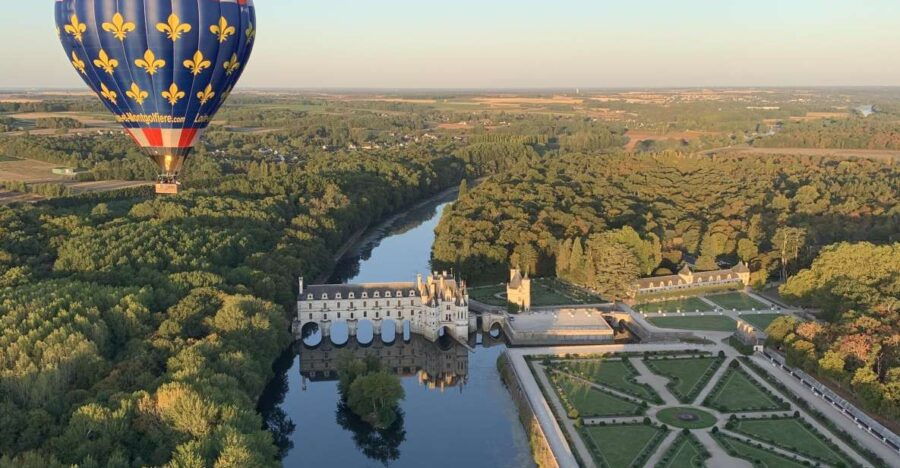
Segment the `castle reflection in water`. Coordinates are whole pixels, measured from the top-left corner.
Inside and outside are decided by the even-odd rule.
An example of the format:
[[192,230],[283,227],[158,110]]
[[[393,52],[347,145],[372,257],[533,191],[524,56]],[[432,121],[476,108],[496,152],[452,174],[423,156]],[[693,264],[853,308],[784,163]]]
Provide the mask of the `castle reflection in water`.
[[[361,344],[352,339],[346,345],[336,345],[325,339],[316,347],[302,347],[300,354],[300,371],[305,391],[307,382],[334,381],[338,379],[337,365],[339,353],[348,351],[357,357],[375,356],[381,363],[384,368],[402,377],[416,376],[419,383],[431,389],[443,390],[452,387],[458,387],[461,393],[468,377],[469,349],[448,336],[443,337],[434,343],[418,335],[411,335],[408,341],[398,339],[393,343],[385,343],[376,338],[371,344]],[[483,347],[502,343],[502,341],[486,337]]]

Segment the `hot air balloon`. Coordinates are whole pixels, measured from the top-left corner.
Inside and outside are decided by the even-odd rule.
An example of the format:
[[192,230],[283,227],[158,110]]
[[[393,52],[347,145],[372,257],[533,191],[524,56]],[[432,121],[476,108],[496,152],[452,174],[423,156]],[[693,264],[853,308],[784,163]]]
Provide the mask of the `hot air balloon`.
[[55,11],[58,34],[68,59],[78,73],[123,126],[136,143],[143,148],[160,169],[156,193],[173,194],[179,191],[178,177],[190,152],[239,79],[251,54],[256,34],[255,10],[252,0],[55,0]]

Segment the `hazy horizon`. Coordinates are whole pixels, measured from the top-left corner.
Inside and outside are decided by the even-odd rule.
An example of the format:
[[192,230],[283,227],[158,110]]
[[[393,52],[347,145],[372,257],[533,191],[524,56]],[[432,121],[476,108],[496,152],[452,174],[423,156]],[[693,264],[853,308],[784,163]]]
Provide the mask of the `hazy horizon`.
[[[258,43],[241,85],[245,89],[320,90],[507,90],[725,88],[793,88],[888,87],[900,84],[900,61],[888,59],[900,55],[900,2],[879,0],[856,4],[836,0],[758,1],[750,5],[708,0],[673,2],[654,0],[624,5],[572,0],[563,8],[534,0],[483,2],[460,0],[451,4],[425,4],[404,0],[360,3],[347,0],[308,2],[257,0]],[[0,41],[16,46],[0,50],[0,89],[31,88],[84,89],[65,57],[54,33],[52,1],[11,3],[0,21]]]

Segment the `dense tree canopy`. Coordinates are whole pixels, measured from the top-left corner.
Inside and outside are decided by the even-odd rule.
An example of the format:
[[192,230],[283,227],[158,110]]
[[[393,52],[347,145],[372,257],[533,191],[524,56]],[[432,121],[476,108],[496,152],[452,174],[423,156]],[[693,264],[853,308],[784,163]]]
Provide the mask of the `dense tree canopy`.
[[[840,240],[895,240],[900,224],[900,175],[895,166],[872,160],[789,156],[703,156],[669,153],[638,155],[549,154],[532,157],[470,191],[446,212],[438,228],[433,257],[440,264],[455,266],[473,281],[500,281],[509,263],[517,263],[540,275],[565,275],[583,284],[593,284],[589,278],[578,278],[580,268],[571,268],[573,241],[581,238],[580,255],[594,257],[594,275],[607,260],[590,249],[616,247],[599,239],[614,240],[632,254],[635,267],[620,265],[612,268],[647,275],[657,269],[674,272],[686,256],[694,256],[699,269],[717,269],[719,261],[730,265],[742,259],[750,262],[756,282],[765,279],[768,273],[783,269],[788,274],[810,261],[820,247]],[[532,250],[536,253],[526,263],[517,252]],[[625,227],[634,231],[616,231]]]
[[789,318],[778,319],[769,329],[771,341],[784,348],[790,360],[855,392],[869,409],[889,418],[900,418],[900,311],[900,243],[878,246],[868,243],[843,243],[824,248],[811,267],[793,276],[781,288],[782,295],[789,300],[821,309],[829,323],[802,322]]

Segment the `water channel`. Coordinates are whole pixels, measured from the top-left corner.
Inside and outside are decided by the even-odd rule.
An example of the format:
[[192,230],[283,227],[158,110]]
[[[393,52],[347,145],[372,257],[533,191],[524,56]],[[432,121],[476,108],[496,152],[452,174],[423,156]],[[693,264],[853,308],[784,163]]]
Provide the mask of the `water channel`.
[[[276,364],[277,373],[260,402],[260,409],[283,454],[284,467],[457,467],[462,466],[533,467],[527,440],[507,391],[503,386],[496,368],[496,360],[505,347],[501,337],[477,336],[474,352],[446,337],[434,343],[404,331],[403,336],[393,336],[392,327],[386,325],[383,337],[374,336],[361,323],[357,338],[347,338],[346,332],[333,328],[331,339],[324,339],[317,333],[294,345]],[[443,210],[452,200],[452,194],[415,208],[404,215],[372,230],[338,264],[329,282],[413,281],[417,273],[427,274],[434,231]],[[341,348],[359,355],[373,354],[401,377],[406,396],[401,405],[402,416],[387,430],[374,430],[341,406],[334,369],[334,355]]]

